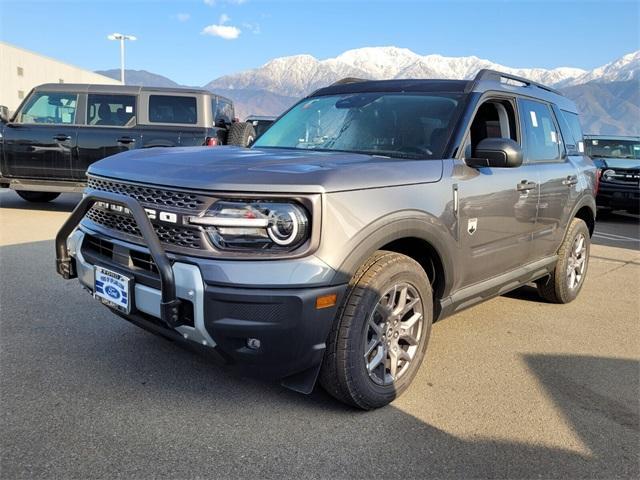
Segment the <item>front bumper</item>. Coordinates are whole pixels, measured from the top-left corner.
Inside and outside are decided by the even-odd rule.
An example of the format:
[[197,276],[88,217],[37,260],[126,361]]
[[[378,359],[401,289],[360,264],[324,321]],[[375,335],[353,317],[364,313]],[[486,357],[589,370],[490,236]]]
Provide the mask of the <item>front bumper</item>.
[[[205,271],[211,268],[211,260],[181,257],[179,261],[173,259],[146,237],[155,234],[152,229],[143,228],[146,217],[135,218],[144,233],[148,249],[114,240],[81,227],[67,237],[68,225],[62,228],[57,240],[64,241],[64,248],[57,244],[59,272],[66,278],[76,277],[89,292],[94,292],[94,266],[98,265],[126,273],[134,279],[131,313],[119,315],[142,327],[179,340],[213,350],[227,362],[238,366],[245,372],[273,379],[282,379],[284,386],[307,393],[312,389],[324,354],[327,339],[339,305],[346,290],[346,285],[282,288],[264,287],[255,289],[255,278],[245,278],[245,284],[225,285],[210,284],[204,277],[199,262],[205,262]],[[168,272],[159,267],[155,272],[143,271],[133,265],[127,249],[140,253],[146,253],[158,265],[158,258],[170,265]],[[118,255],[103,255],[94,248],[89,248],[96,238],[101,241],[112,242]],[[326,308],[316,309],[317,297],[333,294],[337,297],[336,305]],[[104,201],[102,193],[93,198],[91,193],[78,206],[96,201]],[[269,269],[270,261],[254,262],[255,270]],[[74,212],[71,223],[78,222],[83,216]],[[217,261],[218,270],[224,273],[225,261]],[[135,213],[129,204],[131,199],[121,202]],[[167,311],[162,305],[172,304],[172,311]],[[117,202],[122,199],[112,198],[107,201]]]
[[635,185],[630,185],[612,184],[602,181],[601,182],[596,200],[597,206],[624,209],[638,209],[640,206],[640,188]]

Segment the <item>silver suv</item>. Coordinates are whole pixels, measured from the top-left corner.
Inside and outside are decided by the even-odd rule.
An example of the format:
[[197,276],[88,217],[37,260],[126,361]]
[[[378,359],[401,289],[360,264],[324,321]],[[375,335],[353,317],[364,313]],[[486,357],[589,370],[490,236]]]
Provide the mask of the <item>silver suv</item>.
[[91,164],[86,195],[56,237],[57,270],[65,278],[77,278],[92,296],[126,319],[148,330],[218,352],[221,358],[255,374],[277,379],[286,387],[308,394],[318,382],[337,399],[367,410],[390,403],[409,386],[423,360],[433,321],[534,281],[543,299],[564,304],[575,299],[584,284],[595,217],[596,170],[584,151],[576,106],[557,92],[528,80],[492,71],[481,71],[473,81],[408,80],[340,82],[311,94],[286,112],[248,149],[238,147],[134,150]]

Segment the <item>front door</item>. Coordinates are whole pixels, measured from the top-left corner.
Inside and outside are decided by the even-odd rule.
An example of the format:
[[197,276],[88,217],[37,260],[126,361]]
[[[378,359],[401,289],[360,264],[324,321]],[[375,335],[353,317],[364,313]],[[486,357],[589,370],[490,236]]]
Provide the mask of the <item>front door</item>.
[[[538,178],[535,165],[524,165],[514,168],[473,168],[461,164],[456,180],[458,188],[459,206],[459,240],[462,255],[465,259],[461,286],[467,286],[509,271],[529,262],[531,254],[531,240],[536,221],[538,197]],[[470,129],[465,155],[473,155],[473,150],[480,140],[490,137],[509,138],[520,143],[514,98],[498,98],[485,101],[477,111]]]
[[9,177],[43,179],[72,179],[71,166],[73,152],[76,146],[77,134],[76,120],[78,97],[76,93],[46,92],[35,91],[16,115],[16,121],[8,124],[4,130],[4,150],[1,169],[3,176]]

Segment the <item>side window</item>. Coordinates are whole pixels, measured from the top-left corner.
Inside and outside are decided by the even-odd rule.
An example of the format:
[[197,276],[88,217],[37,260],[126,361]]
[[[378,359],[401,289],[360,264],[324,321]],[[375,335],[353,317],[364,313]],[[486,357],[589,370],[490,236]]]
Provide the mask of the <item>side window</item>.
[[234,112],[233,105],[228,101],[222,98],[218,98],[217,103],[217,107],[215,115],[215,121],[216,125],[223,123],[227,124],[231,123],[234,117]]
[[577,149],[579,153],[584,153],[584,147],[583,134],[581,126],[578,115],[567,111],[561,110],[561,113],[568,125]]
[[57,93],[37,92],[30,98],[22,109],[18,118],[21,123],[30,124],[76,124],[77,95],[70,93]]
[[132,95],[94,94],[88,94],[87,125],[120,126],[126,126],[131,125],[135,122],[136,108],[136,97]]
[[149,121],[156,123],[197,124],[197,109],[195,97],[181,96],[155,95],[150,95],[149,100]]
[[560,138],[551,112],[549,108],[546,104],[530,100],[520,99],[520,114],[524,132],[525,148],[525,159],[530,162],[554,161],[560,159]]

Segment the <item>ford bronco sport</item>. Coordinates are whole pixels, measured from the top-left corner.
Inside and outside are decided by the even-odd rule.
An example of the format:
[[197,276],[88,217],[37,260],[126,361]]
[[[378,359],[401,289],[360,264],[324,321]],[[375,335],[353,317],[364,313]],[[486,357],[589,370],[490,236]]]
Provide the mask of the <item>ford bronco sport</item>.
[[137,326],[210,349],[229,362],[280,380],[284,387],[309,393],[317,381],[337,399],[367,410],[388,404],[409,386],[424,357],[433,321],[534,281],[543,299],[562,304],[574,300],[584,284],[595,217],[596,168],[582,152],[582,136],[575,105],[557,92],[528,80],[492,71],[481,71],[473,81],[409,80],[342,82],[319,90],[299,102],[273,124],[250,148],[148,149],[122,153],[92,164],[85,196],[56,236],[57,270],[64,278],[76,278],[98,300]]
[[585,153],[591,158],[598,169],[600,177],[600,182],[596,200],[598,207],[604,209],[623,209],[636,214],[640,212],[640,137],[585,135]]
[[248,146],[255,137],[252,124],[234,121],[234,108],[231,101],[206,90],[177,88],[157,88],[134,86],[71,84],[45,84],[33,89],[10,120],[5,119],[0,126],[0,187],[9,186],[27,201],[40,202],[50,201],[59,196],[60,192],[81,191],[86,187],[86,169],[94,162],[110,155],[135,148],[216,145],[226,144]]

